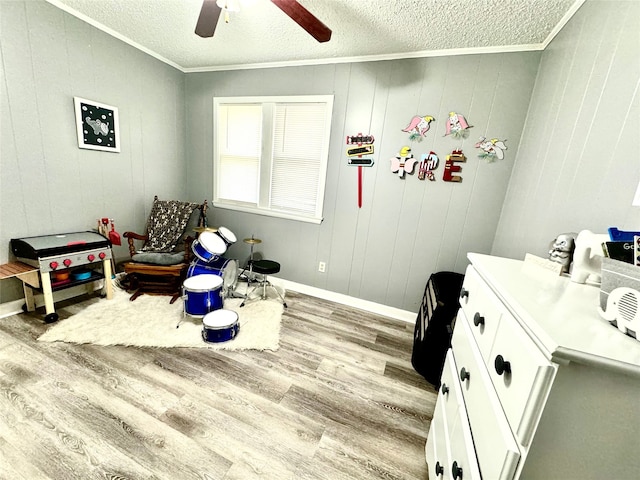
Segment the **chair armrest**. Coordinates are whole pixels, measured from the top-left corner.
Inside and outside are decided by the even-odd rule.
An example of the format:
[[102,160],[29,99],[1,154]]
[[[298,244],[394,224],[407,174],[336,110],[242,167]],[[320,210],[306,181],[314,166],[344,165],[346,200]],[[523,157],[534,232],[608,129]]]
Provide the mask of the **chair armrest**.
[[129,253],[131,257],[136,254],[136,249],[134,244],[134,240],[140,240],[144,242],[148,241],[148,235],[143,235],[133,232],[128,231],[123,233],[123,237],[127,238],[128,241]]

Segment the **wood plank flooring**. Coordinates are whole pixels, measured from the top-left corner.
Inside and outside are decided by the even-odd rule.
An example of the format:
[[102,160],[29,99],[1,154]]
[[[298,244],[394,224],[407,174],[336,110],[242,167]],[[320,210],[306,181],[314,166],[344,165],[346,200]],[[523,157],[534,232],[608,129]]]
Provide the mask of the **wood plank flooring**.
[[[288,291],[288,308],[284,313],[279,351],[274,352],[112,347],[37,342],[37,338],[49,327],[42,322],[42,311],[0,319],[0,479],[108,479],[112,480],[139,479],[296,479],[427,479],[424,446],[437,393],[410,365],[413,325]],[[102,300],[95,296],[55,304],[61,318],[69,317],[78,306]]]

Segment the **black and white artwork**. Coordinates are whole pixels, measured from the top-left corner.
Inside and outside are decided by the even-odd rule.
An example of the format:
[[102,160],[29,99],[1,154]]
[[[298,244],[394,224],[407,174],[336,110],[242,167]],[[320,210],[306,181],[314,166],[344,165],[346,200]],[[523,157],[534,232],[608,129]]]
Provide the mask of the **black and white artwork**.
[[119,124],[118,119],[118,108],[112,106],[89,100],[77,97],[74,97],[78,142],[79,148],[115,152],[120,152]]

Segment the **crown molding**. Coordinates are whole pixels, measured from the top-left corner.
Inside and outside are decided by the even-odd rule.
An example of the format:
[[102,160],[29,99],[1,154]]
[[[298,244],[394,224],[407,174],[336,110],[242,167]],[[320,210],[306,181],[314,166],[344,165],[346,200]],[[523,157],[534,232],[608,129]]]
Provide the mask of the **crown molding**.
[[400,52],[388,54],[369,55],[346,57],[313,59],[243,64],[235,64],[199,67],[185,67],[164,57],[156,52],[138,43],[57,0],[45,0],[45,1],[119,40],[168,65],[184,73],[198,73],[224,71],[260,69],[337,64],[373,62],[417,58],[486,54],[494,54],[545,50],[546,47],[586,0],[577,0],[571,8],[543,43],[506,46],[429,50],[410,52]]

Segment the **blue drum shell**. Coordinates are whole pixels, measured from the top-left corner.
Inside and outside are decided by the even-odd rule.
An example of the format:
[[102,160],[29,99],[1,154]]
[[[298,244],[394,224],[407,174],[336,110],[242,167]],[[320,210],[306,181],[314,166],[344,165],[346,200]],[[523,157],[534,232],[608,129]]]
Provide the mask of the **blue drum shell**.
[[228,327],[220,328],[215,329],[207,327],[203,327],[202,333],[203,341],[213,343],[218,343],[227,341],[231,340],[236,337],[238,333],[240,328],[239,323],[235,323],[235,324]]
[[238,334],[240,327],[239,319],[237,313],[231,310],[221,309],[207,314],[203,319],[202,337],[205,342],[216,343],[228,341],[234,339]]

